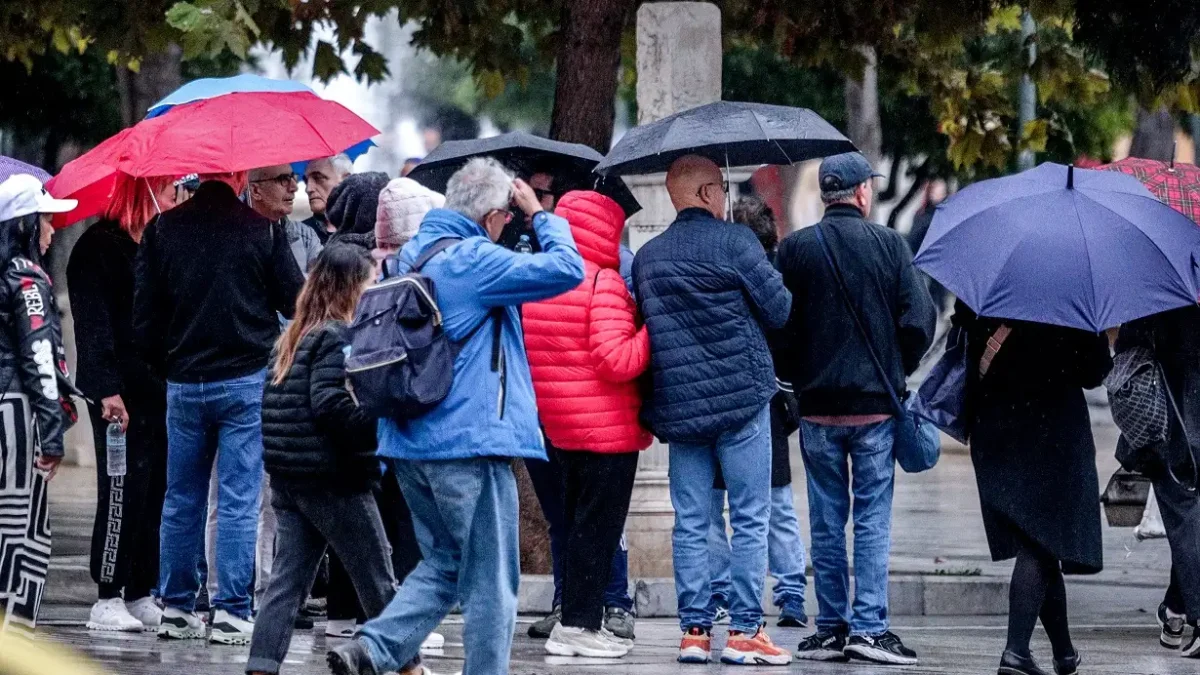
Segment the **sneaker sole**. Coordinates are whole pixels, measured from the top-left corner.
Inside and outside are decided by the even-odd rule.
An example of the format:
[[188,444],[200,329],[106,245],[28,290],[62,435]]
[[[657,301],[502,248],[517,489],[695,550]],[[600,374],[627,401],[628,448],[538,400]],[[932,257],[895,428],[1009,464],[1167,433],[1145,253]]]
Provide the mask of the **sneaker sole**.
[[1179,653],[1182,658],[1186,658],[1193,659],[1200,658],[1200,644],[1197,647],[1190,650],[1183,650]]
[[699,664],[707,664],[710,660],[710,652],[695,648],[689,648],[687,649],[681,649],[677,659],[678,663]]
[[235,634],[231,635],[214,632],[208,640],[212,643],[235,646],[250,645],[252,636],[245,634]]
[[898,655],[888,651],[879,649],[861,646],[847,646],[844,653],[851,658],[878,663],[893,665],[917,665],[919,660],[917,658]]
[[1176,650],[1174,649],[1179,649],[1183,641],[1183,636],[1172,636],[1164,632],[1160,634],[1159,642],[1161,646],[1167,649]]
[[732,665],[769,665],[782,666],[791,664],[791,655],[788,653],[777,655],[768,655],[757,652],[743,652],[736,650],[727,649],[722,651],[721,660],[722,663]]
[[125,627],[102,624],[96,622],[88,621],[85,625],[86,629],[91,631],[112,632],[122,632],[139,633],[147,629],[144,625],[132,626]]
[[351,639],[355,636],[353,632],[347,633],[333,633],[326,631],[325,636],[329,638],[342,639]]
[[825,662],[846,662],[850,660],[849,656],[840,651],[832,650],[817,650],[815,651],[795,652],[794,657],[799,660]]
[[605,650],[569,645],[551,640],[546,643],[544,647],[546,652],[552,655],[570,657],[607,658],[615,659],[622,658],[628,654],[628,649],[621,649]]
[[164,639],[182,640],[197,639],[205,639],[207,636],[203,626],[192,629],[184,629],[164,628],[160,627],[157,633],[158,637]]

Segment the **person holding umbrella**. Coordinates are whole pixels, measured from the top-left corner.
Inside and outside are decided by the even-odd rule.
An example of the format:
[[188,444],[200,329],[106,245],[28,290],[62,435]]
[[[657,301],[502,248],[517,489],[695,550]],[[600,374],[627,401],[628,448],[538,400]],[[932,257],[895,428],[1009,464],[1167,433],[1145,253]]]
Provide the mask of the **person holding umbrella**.
[[784,327],[793,299],[750,229],[723,221],[728,190],[716,163],[699,155],[686,155],[672,162],[665,184],[679,215],[666,231],[642,246],[633,263],[635,294],[650,338],[653,391],[643,409],[643,420],[655,435],[668,441],[670,454],[669,483],[674,512],[673,559],[682,636],[678,660],[690,664],[710,661],[712,621],[708,538],[715,473],[718,465],[727,485],[733,531],[729,638],[720,659],[725,663],[786,665],[791,653],[774,645],[761,626],[761,600],[767,564],[771,471],[770,401],[777,388],[765,332]]

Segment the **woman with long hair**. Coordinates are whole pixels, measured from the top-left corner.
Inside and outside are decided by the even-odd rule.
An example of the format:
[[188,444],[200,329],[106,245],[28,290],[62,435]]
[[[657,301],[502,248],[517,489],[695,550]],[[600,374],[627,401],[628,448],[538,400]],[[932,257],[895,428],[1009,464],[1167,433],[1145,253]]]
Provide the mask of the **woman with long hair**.
[[272,505],[277,517],[277,551],[272,576],[254,627],[246,673],[277,673],[288,649],[295,619],[328,545],[343,560],[365,612],[372,617],[380,613],[393,596],[395,582],[384,529],[372,492],[380,478],[380,465],[375,456],[377,422],[360,411],[346,386],[345,353],[348,349],[347,327],[363,289],[373,280],[373,262],[367,249],[345,244],[331,244],[318,257],[297,300],[294,319],[276,343],[263,400],[264,465],[273,485]]
[[[166,384],[160,375],[148,364],[134,344],[132,312],[135,256],[145,228],[158,214],[176,206],[176,191],[171,177],[136,178],[121,175],[103,218],[82,235],[72,251],[67,270],[78,353],[78,386],[93,402],[88,406],[96,452],[97,498],[90,557],[91,576],[98,587],[98,600],[92,607],[87,625],[89,630],[138,632],[158,629],[162,614],[151,595],[159,577],[159,529],[166,486]],[[108,468],[108,428],[115,422],[125,434],[127,460],[124,475],[110,475]]]
[[0,630],[33,631],[44,589],[51,542],[48,521],[47,482],[53,477],[64,454],[63,435],[74,419],[73,406],[60,393],[60,383],[68,385],[60,316],[49,278],[40,265],[54,235],[49,215],[74,209],[76,201],[53,199],[34,176],[19,174],[0,183],[0,305],[0,466],[8,468],[0,473]]

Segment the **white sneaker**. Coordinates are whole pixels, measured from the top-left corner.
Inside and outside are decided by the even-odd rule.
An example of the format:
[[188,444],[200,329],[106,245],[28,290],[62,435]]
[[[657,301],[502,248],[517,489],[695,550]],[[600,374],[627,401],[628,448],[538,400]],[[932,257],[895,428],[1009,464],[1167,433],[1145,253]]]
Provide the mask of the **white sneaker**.
[[97,601],[91,609],[89,619],[85,626],[89,630],[123,632],[141,632],[143,628],[143,623],[130,614],[122,598],[118,597],[109,599]]
[[163,612],[153,597],[146,596],[126,605],[129,614],[142,623],[145,631],[153,631],[158,629],[161,623]]
[[620,637],[616,635],[603,626],[599,632],[604,639],[627,648],[631,650],[634,645],[634,640]]
[[172,607],[166,607],[163,612],[157,635],[161,638],[178,639],[202,639],[206,638],[205,626],[199,615],[194,612],[188,612]]
[[551,636],[545,644],[546,652],[553,655],[573,657],[618,658],[625,656],[629,652],[630,648],[609,640],[598,631],[593,631],[577,627],[567,627],[560,624],[553,629]]
[[422,650],[440,650],[444,648],[445,644],[445,636],[435,632],[428,635],[423,642],[420,648]]
[[217,609],[214,615],[211,629],[210,642],[231,645],[248,645],[251,640],[254,627],[253,621],[242,619],[225,610]]
[[337,620],[330,619],[327,623],[325,633],[326,637],[343,638],[353,638],[356,630],[356,623],[355,619]]

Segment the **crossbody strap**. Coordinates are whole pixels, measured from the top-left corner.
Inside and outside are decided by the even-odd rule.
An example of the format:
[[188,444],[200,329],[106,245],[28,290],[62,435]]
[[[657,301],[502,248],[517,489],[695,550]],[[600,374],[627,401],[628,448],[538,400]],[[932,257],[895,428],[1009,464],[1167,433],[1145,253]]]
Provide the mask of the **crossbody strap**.
[[1012,328],[1006,324],[1002,325],[989,337],[979,364],[979,375],[981,379],[986,375],[990,368],[994,359],[1003,345],[1005,341],[1012,332]]
[[854,307],[849,290],[824,236],[821,225],[814,226],[818,241],[822,249],[827,262],[837,283],[842,299],[856,326],[878,374],[892,400],[897,415],[902,415],[904,411],[902,403],[885,370],[871,342],[865,326]]

